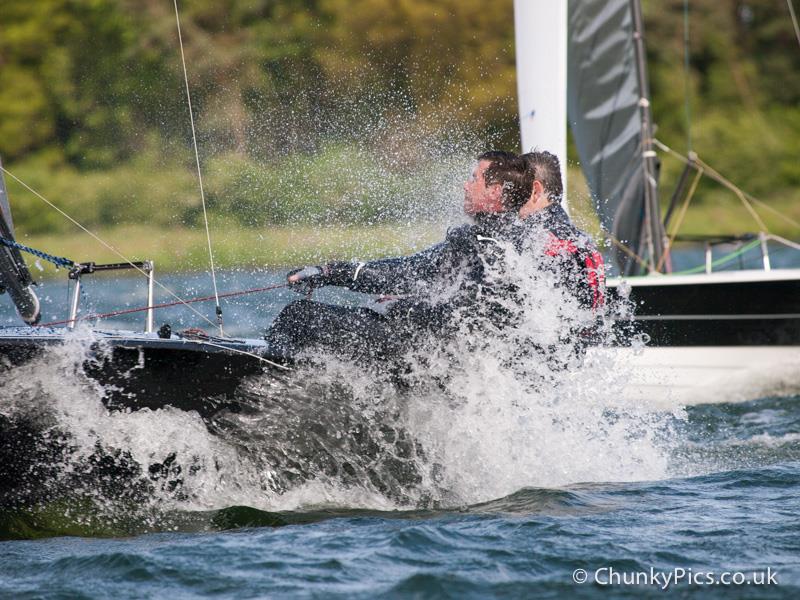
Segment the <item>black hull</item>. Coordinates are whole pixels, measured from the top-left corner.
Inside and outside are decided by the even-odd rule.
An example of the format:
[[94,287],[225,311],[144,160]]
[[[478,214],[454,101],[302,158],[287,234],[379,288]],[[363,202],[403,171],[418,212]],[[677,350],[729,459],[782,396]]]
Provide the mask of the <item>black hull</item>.
[[[90,339],[78,344],[85,344],[81,358],[83,372],[104,387],[103,403],[110,409],[158,409],[168,405],[183,410],[194,410],[206,419],[222,409],[236,409],[235,392],[244,378],[281,368],[276,365],[288,362],[281,356],[274,356],[269,353],[265,343],[259,340],[199,339],[160,339],[155,336],[131,333],[124,335],[99,332]],[[45,360],[47,350],[73,338],[63,335],[63,330],[34,330],[26,328],[0,328],[0,358],[7,369],[37,360]]]
[[[721,273],[709,276],[673,277],[649,277],[640,281],[631,280],[629,299],[635,307],[635,330],[650,337],[648,345],[657,347],[762,346],[800,346],[800,271],[795,278],[769,278],[769,272],[761,272],[763,279],[753,277],[736,280],[735,276]],[[625,286],[615,283],[609,286],[610,303],[618,302]]]
[[[240,411],[242,396],[235,393],[247,377],[277,374],[281,367],[268,364],[264,359],[279,365],[284,358],[270,355],[265,342],[258,340],[159,338],[154,335],[99,331],[83,337],[60,329],[0,328],[0,374],[24,365],[43,370],[53,369],[52,363],[60,361],[53,353],[66,343],[71,344],[66,360],[69,364],[74,353],[74,370],[102,384],[102,403],[110,410],[162,409],[167,406],[199,413],[207,424],[221,411]],[[180,478],[169,470],[169,456],[164,464],[138,465],[129,455],[99,447],[92,456],[84,457],[79,464],[72,464],[73,443],[70,437],[36,411],[16,411],[9,415],[4,409],[0,414],[0,508],[26,507],[58,497],[68,497],[75,486],[112,486],[102,492],[111,499],[135,493],[145,498],[150,487],[158,485],[178,485]],[[15,389],[8,389],[5,393],[13,396]]]
[[[270,378],[269,384],[283,385],[293,375],[284,369],[291,361],[270,351],[266,343],[259,340],[163,340],[148,335],[94,332],[88,340],[71,340],[60,330],[0,329],[0,372],[26,366],[38,369],[64,372],[58,346],[77,342],[77,348],[68,348],[67,363],[74,354],[75,369],[103,384],[105,406],[112,410],[160,409],[167,406],[200,413],[210,434],[226,436],[242,422],[228,411],[241,411],[264,420],[264,407],[243,382],[252,377]],[[29,510],[63,510],[73,502],[79,511],[83,503],[146,505],[153,496],[182,499],[184,480],[193,475],[191,456],[171,454],[135,458],[129,451],[99,439],[94,447],[77,446],[72,433],[46,412],[47,397],[30,411],[14,403],[15,382],[4,390],[8,406],[0,406],[0,510],[27,515]],[[416,486],[422,478],[415,459],[423,450],[404,430],[378,420],[373,413],[365,418],[359,407],[319,399],[326,404],[317,411],[317,398],[300,395],[286,397],[299,403],[297,412],[269,402],[277,426],[297,429],[290,450],[272,448],[270,439],[258,429],[253,433],[275,457],[274,473],[263,483],[276,492],[283,492],[297,481],[309,480],[322,473],[347,483],[368,479],[381,493],[403,500],[406,488]],[[353,459],[340,464],[330,448],[336,447]],[[296,422],[282,422],[287,415]],[[268,437],[270,424],[263,433]]]

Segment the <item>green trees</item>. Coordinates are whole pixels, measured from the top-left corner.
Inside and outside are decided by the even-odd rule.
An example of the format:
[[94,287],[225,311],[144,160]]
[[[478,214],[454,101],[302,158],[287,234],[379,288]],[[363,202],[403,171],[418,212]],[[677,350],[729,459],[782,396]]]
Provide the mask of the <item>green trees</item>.
[[[458,190],[456,174],[482,144],[517,145],[512,0],[184,0],[179,3],[202,160],[208,180],[211,209],[247,226],[346,219],[368,222],[403,218],[400,201],[411,196],[419,214],[430,215]],[[0,155],[9,167],[90,225],[146,220],[161,225],[193,224],[199,212],[173,7],[169,0],[3,0],[0,4]],[[758,196],[777,201],[795,196],[800,179],[800,54],[784,4],[736,0],[691,0],[690,89],[693,148],[725,175]],[[686,150],[683,59],[683,0],[644,0],[647,40],[657,136],[677,149]],[[43,214],[37,202],[9,183],[22,230],[56,230],[60,220]],[[680,166],[664,163],[665,180],[674,178]],[[448,158],[439,173],[430,168]]]
[[[800,173],[798,126],[800,114],[800,46],[795,38],[786,4],[779,2],[751,2],[739,0],[693,1],[689,3],[689,51],[691,69],[688,84],[691,118],[692,148],[717,169],[750,193],[763,198],[797,198]],[[684,104],[686,83],[683,71],[683,0],[655,1],[645,2],[646,30],[654,113],[658,126],[657,136],[669,145],[685,153],[687,146],[687,125]],[[707,183],[700,191],[699,199],[724,192]],[[666,162],[666,180],[674,177],[681,166]]]

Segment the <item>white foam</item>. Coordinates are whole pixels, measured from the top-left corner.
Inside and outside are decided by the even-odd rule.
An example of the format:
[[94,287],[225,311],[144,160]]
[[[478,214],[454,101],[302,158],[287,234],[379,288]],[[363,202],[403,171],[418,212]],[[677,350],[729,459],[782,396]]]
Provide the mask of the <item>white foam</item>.
[[[521,292],[506,308],[513,309],[518,302],[525,304],[524,317],[514,331],[499,332],[489,325],[477,334],[465,326],[453,342],[424,350],[424,356],[409,356],[417,386],[407,393],[375,380],[364,369],[330,359],[324,369],[305,374],[316,386],[306,387],[301,380],[277,382],[269,375],[247,383],[246,390],[261,410],[228,416],[228,428],[212,434],[197,414],[173,409],[108,412],[101,401],[102,389],[79,371],[92,340],[90,330],[78,330],[74,341],[49,351],[43,360],[12,370],[4,384],[6,391],[0,411],[37,410],[48,414],[73,436],[80,453],[88,457],[98,444],[125,452],[145,467],[174,455],[183,480],[183,498],[159,489],[155,501],[190,510],[246,505],[268,510],[293,510],[323,506],[388,509],[420,503],[471,504],[504,496],[526,487],[555,487],[577,482],[650,480],[668,477],[671,419],[681,414],[650,411],[627,400],[619,393],[632,373],[605,354],[590,355],[581,364],[569,343],[560,341],[569,327],[591,318],[557,287],[554,276],[512,251],[503,283],[511,279]],[[379,441],[386,424],[417,441],[421,449],[404,463],[416,469],[420,481],[410,483],[394,475],[382,460],[399,457],[397,445]],[[570,367],[558,371],[534,352],[514,363],[521,344],[554,345],[553,358]],[[356,422],[378,443],[377,458],[358,456],[359,446],[350,444]],[[348,464],[356,475],[344,476]]]

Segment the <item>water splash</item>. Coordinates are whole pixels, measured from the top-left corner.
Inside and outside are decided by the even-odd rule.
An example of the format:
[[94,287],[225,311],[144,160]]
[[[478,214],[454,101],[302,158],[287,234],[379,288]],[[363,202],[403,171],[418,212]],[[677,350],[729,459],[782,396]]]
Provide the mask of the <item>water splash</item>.
[[[604,353],[584,355],[574,334],[595,320],[559,284],[559,274],[533,258],[545,255],[541,246],[521,254],[508,246],[499,265],[485,264],[489,278],[518,290],[512,297],[491,299],[501,313],[515,315],[511,325],[495,323],[490,310],[464,316],[453,339],[422,341],[405,356],[399,384],[396,370],[353,364],[328,356],[284,379],[271,373],[245,381],[237,393],[242,412],[224,412],[205,422],[197,414],[170,409],[109,412],[104,403],[104,388],[83,374],[82,364],[101,355],[88,328],[75,331],[73,340],[25,366],[8,370],[2,384],[1,414],[34,423],[59,443],[58,456],[44,452],[43,459],[58,467],[59,492],[71,487],[105,502],[120,499],[156,509],[206,510],[242,504],[270,511],[326,505],[372,508],[463,505],[492,500],[525,487],[555,487],[577,482],[658,479],[668,475],[672,415],[647,410],[624,401],[619,392],[630,373],[624,363]],[[443,206],[452,206],[473,151],[458,132],[450,138],[379,120],[369,132],[375,150],[360,157],[375,161],[368,177],[340,165],[352,194],[340,201],[353,204],[361,193],[392,196],[392,178],[410,179],[416,192],[404,205],[389,202],[385,211],[400,210],[407,219],[443,214]],[[286,181],[268,181],[264,193],[309,175],[301,169]],[[263,199],[243,178],[245,195]]]
[[50,349],[42,359],[8,371],[3,383],[3,415],[28,417],[52,434],[68,438],[57,479],[112,507],[125,488],[124,501],[138,503],[140,510],[208,510],[243,504],[268,511],[334,506],[379,509],[467,505],[503,497],[525,487],[555,487],[578,482],[658,479],[668,476],[671,416],[626,404],[618,392],[626,379],[625,367],[602,354],[584,356],[564,334],[592,319],[554,280],[552,272],[507,248],[503,276],[519,290],[514,299],[497,300],[520,318],[512,328],[485,319],[480,324],[465,318],[453,339],[422,342],[407,355],[402,385],[397,385],[396,371],[348,363],[328,356],[284,378],[272,373],[245,381],[237,393],[241,412],[223,412],[207,423],[199,415],[170,408],[124,412],[106,410],[101,386],[83,374],[81,365],[101,352],[88,329],[75,331],[73,342]]
[[357,366],[323,355],[308,370],[294,375],[294,388],[264,379],[248,387],[256,408],[252,416],[228,415],[225,436],[239,443],[255,463],[275,470],[278,495],[270,500],[280,506],[286,492],[310,480],[333,492],[324,495],[325,502],[357,489],[367,493],[359,499],[382,497],[401,506],[459,506],[504,496],[526,486],[550,487],[588,481],[625,481],[662,478],[668,475],[673,413],[653,412],[629,403],[619,393],[628,375],[624,364],[605,353],[583,356],[578,344],[564,339],[564,334],[595,319],[553,280],[553,273],[506,248],[510,261],[503,269],[506,284],[510,273],[519,293],[500,307],[523,317],[511,328],[465,319],[453,339],[422,341],[403,358],[402,386],[397,386],[397,372],[379,365]]
[[[576,299],[559,285],[559,275],[548,268],[545,260],[530,259],[545,256],[540,247],[525,256],[505,247],[505,261],[497,275],[507,285],[510,281],[519,291],[512,298],[496,299],[506,312],[520,316],[512,330],[489,323],[476,334],[469,323],[436,361],[427,356],[427,372],[446,374],[446,387],[415,403],[411,411],[412,428],[442,464],[446,487],[465,504],[503,497],[523,487],[555,487],[578,482],[658,479],[667,476],[672,416],[629,404],[619,393],[631,372],[611,354],[591,353],[584,356],[577,331],[595,322],[595,314],[579,307]],[[536,243],[543,245],[546,237],[541,235]]]

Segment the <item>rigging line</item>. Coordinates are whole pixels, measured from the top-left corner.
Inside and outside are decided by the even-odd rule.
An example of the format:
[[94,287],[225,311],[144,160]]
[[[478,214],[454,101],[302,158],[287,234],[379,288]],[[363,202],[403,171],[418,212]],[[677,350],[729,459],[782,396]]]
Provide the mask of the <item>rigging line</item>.
[[176,21],[185,86],[190,119],[192,135],[193,147],[195,156],[201,200],[207,240],[214,294],[216,301],[216,313],[220,335],[224,337],[222,311],[219,300],[211,240],[204,191],[203,183],[198,151],[196,133],[187,71],[179,17],[178,5],[177,0],[173,0],[175,9]]
[[[151,309],[168,307],[183,304],[213,300],[215,296],[207,296],[179,302],[165,303],[150,306],[98,314],[88,315],[72,319],[42,324],[36,327],[49,327],[83,320],[96,319],[143,311]],[[245,351],[214,343],[207,340],[201,340],[185,339],[182,341],[203,344],[204,344],[231,352],[249,356],[277,368],[287,371],[291,371],[291,368],[272,361],[252,352]],[[270,286],[234,292],[224,293],[219,297],[232,297],[289,287],[289,284],[278,284]]]
[[[760,240],[756,239],[742,246],[737,250],[721,257],[715,260],[710,263],[711,269],[723,265],[744,254],[750,250],[760,245]],[[707,267],[706,263],[698,266],[673,273],[673,275],[682,275],[693,274],[703,272]]]
[[792,23],[793,23],[794,31],[798,41],[799,46],[800,44],[800,28],[798,25],[798,21],[793,7],[792,0],[787,0],[787,4],[790,12]]
[[[40,199],[98,242],[146,277],[150,277],[146,272],[135,264],[118,250],[102,239],[65,212],[4,167],[0,164],[0,170],[12,178],[30,192]],[[157,285],[171,296],[180,302],[185,303],[185,301],[169,288],[157,280],[153,279]],[[217,325],[193,307],[193,306],[186,304],[190,309],[212,326]]]
[[255,358],[274,367],[287,371],[292,371],[291,368],[269,360],[257,354],[229,347],[204,340],[189,340],[199,344],[203,344],[222,349],[231,352],[241,354]]
[[53,264],[57,267],[71,267],[76,263],[70,259],[53,255],[42,251],[19,243],[15,241],[0,237],[0,244],[7,247],[16,249],[30,254]]
[[800,244],[796,243],[792,241],[774,234],[770,234],[766,237],[768,238],[787,246],[791,249],[800,250]]
[[697,171],[684,204],[681,209],[673,229],[670,245],[673,243],[679,232],[681,226],[686,214],[688,207],[705,172],[701,166]]
[[[206,296],[182,300],[179,302],[172,302],[162,303],[129,309],[124,309],[103,313],[96,313],[70,319],[45,323],[37,325],[37,327],[49,327],[77,322],[78,321],[100,319],[146,311],[153,309],[158,309],[207,301],[215,300],[216,296]],[[272,290],[289,287],[290,284],[276,284],[276,285],[239,291],[225,293],[220,295],[220,297],[232,297],[250,294]]]
[[[800,229],[800,221],[796,221],[791,217],[772,207],[768,204],[743,190],[738,190],[751,202],[757,205],[782,220]],[[674,150],[658,139],[653,138],[653,143],[661,150],[683,162],[689,164],[691,159]],[[709,172],[708,176],[718,182],[724,183]],[[717,174],[719,178],[727,180],[721,175]],[[697,169],[697,161],[695,161],[695,169]],[[734,184],[728,181],[730,185]]]
[[633,259],[646,269],[650,269],[648,263],[641,257],[615,237],[609,233],[608,238],[611,242],[621,250],[627,254]]
[[695,177],[692,182],[690,189],[684,201],[678,214],[670,236],[667,241],[666,251],[662,256],[656,269],[659,273],[665,259],[670,253],[676,237],[684,219],[690,203],[695,193],[704,172],[702,168],[697,170]]
[[[756,204],[769,211],[780,218],[790,223],[796,227],[800,228],[800,223],[771,207],[762,201],[745,192],[706,163],[695,155],[694,164],[695,170],[699,167],[707,171],[706,175],[713,180],[719,183],[737,195],[745,207],[757,223],[766,232],[770,232],[761,218],[755,211],[751,204],[752,203]],[[654,137],[652,142],[663,151],[672,155],[687,164],[692,164],[691,159],[682,155]]]
[[745,193],[746,197],[752,202],[756,204],[765,210],[771,213],[775,216],[782,219],[791,224],[795,227],[800,229],[800,222],[782,213],[768,204],[750,195]]
[[746,209],[756,222],[762,231],[769,233],[769,229],[750,203],[741,189],[719,173],[698,157],[696,160],[701,167],[708,172],[711,177],[733,192],[740,200]]
[[[775,216],[800,229],[800,223],[792,218],[746,192],[740,190],[745,197],[751,202],[761,207]],[[691,159],[674,150],[656,138],[652,139],[656,146],[663,151],[671,155],[685,163],[690,164]],[[709,177],[716,180],[710,173]],[[697,168],[696,163],[694,168]]]
[[691,125],[692,121],[691,116],[690,93],[690,60],[689,56],[690,52],[689,25],[689,0],[684,0],[683,16],[684,36],[684,85],[685,107],[686,126],[687,136],[687,153],[691,153],[692,149],[692,144]]

